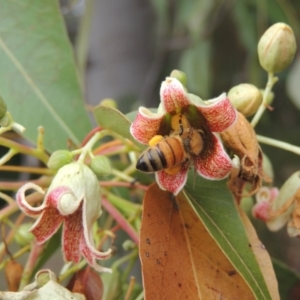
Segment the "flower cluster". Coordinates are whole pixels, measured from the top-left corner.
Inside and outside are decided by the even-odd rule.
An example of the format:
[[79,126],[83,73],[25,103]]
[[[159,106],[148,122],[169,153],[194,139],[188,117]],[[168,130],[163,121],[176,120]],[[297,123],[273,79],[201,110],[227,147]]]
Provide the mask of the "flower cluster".
[[[218,97],[207,101],[203,101],[194,95],[187,93],[180,81],[175,78],[169,77],[161,84],[160,95],[161,103],[156,114],[144,107],[140,107],[136,118],[131,127],[131,133],[136,140],[144,144],[148,144],[155,136],[159,135],[163,137],[167,137],[173,134],[172,130],[171,121],[174,116],[181,114],[188,120],[189,126],[194,129],[200,131],[203,141],[202,152],[187,163],[180,163],[177,174],[172,174],[164,169],[155,173],[157,183],[162,189],[167,190],[176,195],[183,187],[187,179],[187,173],[190,165],[193,164],[198,174],[208,179],[216,180],[222,179],[228,175],[232,167],[231,161],[224,149],[219,137],[216,133],[223,131],[232,125],[236,119],[236,111],[224,93]],[[190,149],[183,149],[187,151]]]

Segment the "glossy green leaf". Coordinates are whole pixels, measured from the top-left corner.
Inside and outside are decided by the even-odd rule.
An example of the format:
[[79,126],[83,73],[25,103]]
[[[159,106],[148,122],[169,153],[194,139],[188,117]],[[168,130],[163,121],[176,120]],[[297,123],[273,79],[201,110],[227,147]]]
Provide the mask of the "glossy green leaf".
[[51,152],[58,149],[67,148],[67,140],[69,139],[77,145],[92,127],[85,111],[72,49],[59,8],[58,1],[50,1],[30,0],[14,1],[0,0],[0,94],[4,99],[15,121],[26,127],[25,137],[34,143],[36,139],[38,126],[43,126],[45,130],[45,145],[47,150]]
[[251,247],[241,219],[237,210],[232,196],[226,185],[226,181],[210,181],[202,178],[190,171],[189,179],[185,187],[185,192],[187,197],[193,206],[196,212],[209,232],[228,258],[248,284],[257,299],[271,299],[267,286]]
[[130,129],[131,123],[128,118],[119,111],[119,110],[106,106],[98,105],[94,110],[94,115],[95,119],[99,126],[105,129],[109,129],[122,136],[130,140],[136,145],[140,148],[144,147],[143,146],[143,145],[136,141],[133,137],[130,132]]

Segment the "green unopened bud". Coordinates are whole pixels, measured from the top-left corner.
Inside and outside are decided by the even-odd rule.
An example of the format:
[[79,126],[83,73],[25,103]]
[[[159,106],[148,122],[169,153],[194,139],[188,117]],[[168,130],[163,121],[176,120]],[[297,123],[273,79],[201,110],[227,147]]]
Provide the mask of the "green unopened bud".
[[72,162],[73,158],[73,156],[71,152],[67,150],[58,150],[54,152],[53,152],[47,164],[47,166],[51,169],[57,170],[61,168],[63,166]]
[[0,97],[0,120],[5,115],[7,110],[7,106],[5,102],[1,96]]
[[117,104],[115,100],[110,98],[107,98],[103,99],[100,103],[100,105],[109,107],[117,109]]
[[136,248],[136,245],[133,241],[129,240],[125,240],[122,245],[122,246],[125,251],[129,251]]
[[[267,105],[271,105],[274,99],[274,95],[275,96],[273,91],[270,91],[267,96],[267,98],[265,104]],[[263,88],[262,90],[261,88],[260,91],[263,97],[264,92]]]
[[181,71],[177,70],[173,70],[170,75],[170,77],[176,78],[176,79],[180,81],[183,86],[186,87],[187,82],[187,78],[185,73]]
[[262,36],[258,44],[258,54],[260,63],[263,68],[268,72],[274,73],[282,71],[290,65],[293,60],[294,56],[296,52],[296,42],[295,37],[293,31],[290,26],[284,23],[276,23],[266,30],[266,31]]
[[245,116],[248,117],[254,114],[255,114],[262,102],[262,95],[259,89],[255,87],[255,86],[251,84],[243,83],[231,88],[227,95],[230,101],[235,108]]
[[95,157],[91,160],[90,167],[97,175],[101,176],[105,176],[110,175],[112,171],[110,161],[107,157],[103,155],[100,155]]
[[8,127],[11,123],[11,119],[6,113],[0,120],[0,126],[3,127]]
[[14,234],[14,238],[17,244],[21,247],[22,247],[28,244],[34,239],[34,235],[30,232],[29,231],[32,226],[32,223],[25,223],[20,225],[15,235]]

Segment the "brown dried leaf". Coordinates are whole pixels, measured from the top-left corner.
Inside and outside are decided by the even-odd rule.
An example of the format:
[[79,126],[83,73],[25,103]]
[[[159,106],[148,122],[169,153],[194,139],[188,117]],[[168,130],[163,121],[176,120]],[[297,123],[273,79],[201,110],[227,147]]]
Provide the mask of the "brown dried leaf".
[[254,254],[259,265],[264,278],[271,296],[273,300],[279,300],[280,298],[278,289],[278,285],[276,277],[270,257],[267,251],[261,241],[260,241],[252,224],[249,220],[247,216],[242,209],[238,205],[238,209],[248,237]]
[[146,300],[159,299],[231,299],[255,299],[251,290],[226,257],[212,238],[194,211],[181,193],[177,198],[178,208],[174,204],[174,200],[170,193],[161,190],[155,183],[149,189],[145,196],[141,231],[140,252]]
[[8,289],[8,291],[12,291],[14,292],[18,291],[23,271],[23,266],[19,263],[13,260],[9,260],[11,261],[8,261],[5,267],[5,273]]

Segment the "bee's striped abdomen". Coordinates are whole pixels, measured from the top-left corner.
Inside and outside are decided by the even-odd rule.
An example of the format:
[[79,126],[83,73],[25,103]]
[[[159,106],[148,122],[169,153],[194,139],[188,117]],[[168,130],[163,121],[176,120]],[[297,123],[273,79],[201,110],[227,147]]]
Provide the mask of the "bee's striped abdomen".
[[142,153],[137,163],[136,168],[142,171],[147,172],[154,172],[169,168],[174,166],[182,162],[184,158],[184,155],[181,142],[178,138],[174,137],[168,137],[160,142],[154,146],[150,147]]

